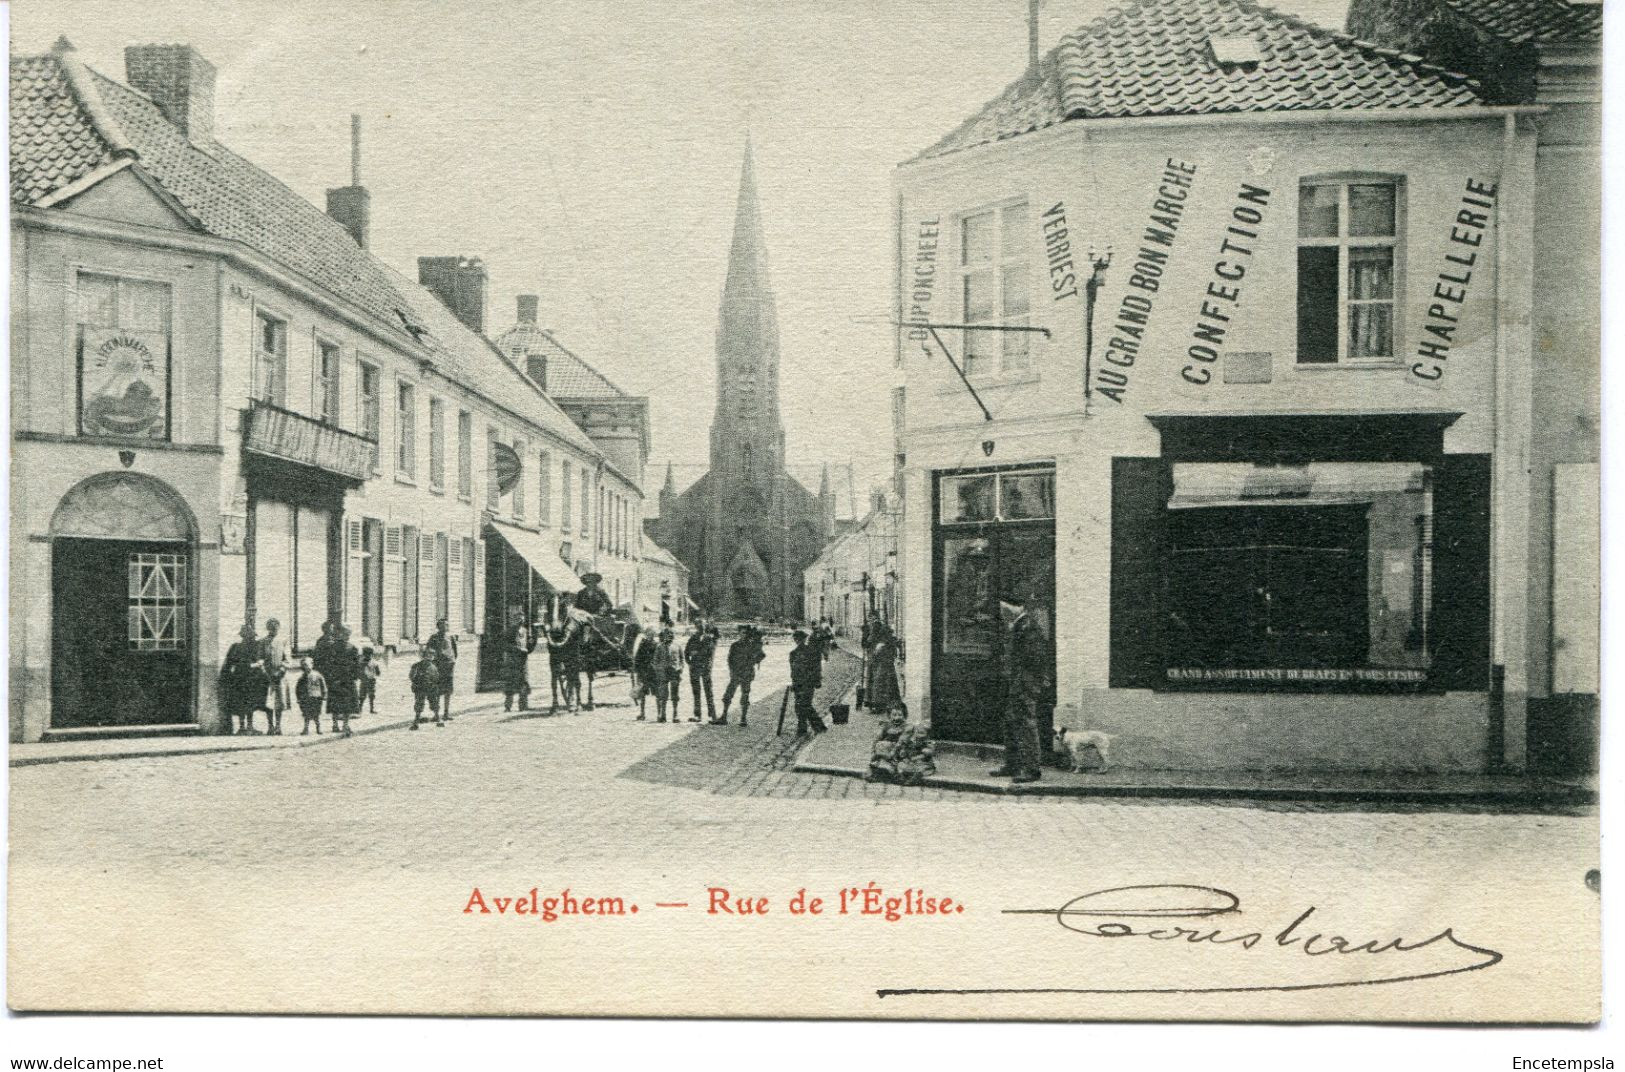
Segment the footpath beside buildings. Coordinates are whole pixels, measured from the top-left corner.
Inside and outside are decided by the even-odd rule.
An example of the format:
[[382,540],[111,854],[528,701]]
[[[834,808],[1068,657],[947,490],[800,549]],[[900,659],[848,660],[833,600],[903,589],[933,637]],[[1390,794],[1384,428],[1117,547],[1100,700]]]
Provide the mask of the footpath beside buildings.
[[[904,597],[909,709],[948,741],[996,742],[1003,704],[998,599],[1020,594],[1053,625],[1056,724],[1114,734],[1113,765],[1131,770],[1474,773],[1527,770],[1532,755],[1577,754],[1594,719],[1597,649],[1598,130],[1600,9],[1548,0],[1517,6],[1531,26],[1507,26],[1493,0],[1441,0],[1437,7],[1475,26],[1476,47],[1529,39],[1527,78],[1511,91],[1476,80],[1449,55],[1402,53],[1237,0],[1153,0],[1121,8],[1069,34],[984,109],[896,171],[898,359],[905,379],[902,555],[910,578]],[[1404,34],[1398,6],[1380,26]]]
[[463,667],[491,672],[479,639],[537,613],[587,569],[602,573],[619,600],[635,603],[648,432],[639,400],[621,396],[573,417],[485,334],[485,267],[468,256],[420,258],[415,282],[367,252],[371,207],[355,151],[349,185],[329,190],[325,214],[214,137],[214,67],[184,44],[129,47],[125,83],[86,68],[65,39],[46,55],[11,58],[12,234],[11,740],[121,732],[214,732],[224,729],[215,694],[220,660],[242,625],[277,618],[298,651],[310,648],[327,620],[340,620],[381,649],[412,650],[443,617],[463,640]]

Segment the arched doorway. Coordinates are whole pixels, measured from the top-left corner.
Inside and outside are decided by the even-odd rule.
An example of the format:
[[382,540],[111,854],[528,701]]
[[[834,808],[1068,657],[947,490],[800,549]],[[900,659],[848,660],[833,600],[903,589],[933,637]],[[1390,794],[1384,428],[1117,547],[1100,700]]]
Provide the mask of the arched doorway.
[[194,692],[196,524],[182,499],[164,483],[140,474],[115,472],[92,476],[68,491],[52,519],[52,729],[165,725],[196,722]]

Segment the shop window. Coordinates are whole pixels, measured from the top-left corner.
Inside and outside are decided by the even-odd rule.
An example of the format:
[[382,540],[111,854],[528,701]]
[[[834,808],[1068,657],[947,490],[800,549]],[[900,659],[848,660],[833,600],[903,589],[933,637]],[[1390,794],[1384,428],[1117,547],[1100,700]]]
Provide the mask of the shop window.
[[162,440],[169,439],[170,289],[167,285],[86,273],[78,275],[78,330],[79,424],[80,434]]
[[260,310],[256,315],[256,340],[252,397],[258,401],[283,407],[286,402],[287,370],[287,322]]
[[[1029,271],[1028,212],[1026,202],[1018,202],[969,214],[960,219],[959,273],[962,322],[968,325],[1027,326],[1029,321],[1030,286]],[[963,331],[963,369],[968,376],[1023,372],[1031,366],[1029,333],[982,330]]]
[[315,386],[318,415],[322,423],[335,426],[339,425],[340,403],[340,350],[337,345],[318,340],[317,380]]
[[1433,480],[1431,467],[1417,463],[1319,462],[1300,466],[1227,463],[1175,463],[1168,507],[1164,644],[1167,682],[1171,684],[1250,685],[1425,684],[1434,658]]
[[1395,358],[1395,295],[1398,285],[1399,185],[1393,181],[1354,180],[1306,183],[1300,187],[1299,214],[1297,316],[1297,359],[1300,364],[1389,361]]
[[429,481],[431,488],[438,491],[443,489],[445,473],[445,447],[444,404],[439,398],[431,398],[429,404]]
[[361,434],[371,440],[371,447],[374,471],[378,470],[380,459],[379,445],[381,422],[380,387],[380,373],[378,367],[361,360],[358,364],[358,392],[359,422]]

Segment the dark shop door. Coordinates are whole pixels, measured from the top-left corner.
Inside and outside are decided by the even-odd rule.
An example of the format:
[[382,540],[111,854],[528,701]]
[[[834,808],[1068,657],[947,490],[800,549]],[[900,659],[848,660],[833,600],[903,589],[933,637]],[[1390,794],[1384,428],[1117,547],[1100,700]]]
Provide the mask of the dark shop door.
[[52,580],[52,729],[186,724],[196,722],[192,690],[191,552],[184,544],[62,538],[54,541]]
[[[939,527],[936,533],[932,710],[933,735],[948,740],[988,743],[1001,743],[1006,685],[1002,657],[1003,627],[999,617],[1000,593],[1020,590],[1031,594],[1033,612],[1043,616],[1053,643],[1054,573],[1054,522],[1030,523],[990,523],[972,528],[964,526]],[[1047,708],[1041,715],[1040,739],[1046,751],[1050,743],[1052,714]]]

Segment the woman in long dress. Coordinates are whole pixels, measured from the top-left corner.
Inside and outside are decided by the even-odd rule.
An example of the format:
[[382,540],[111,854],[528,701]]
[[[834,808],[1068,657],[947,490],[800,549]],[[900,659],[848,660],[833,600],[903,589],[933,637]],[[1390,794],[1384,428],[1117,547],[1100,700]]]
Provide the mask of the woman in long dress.
[[346,626],[340,626],[335,630],[334,641],[329,656],[330,673],[326,674],[328,685],[328,706],[333,732],[350,736],[349,720],[360,712],[360,694],[361,663],[359,650],[350,642],[351,630]]
[[870,655],[870,689],[866,697],[870,711],[885,713],[902,703],[897,681],[896,664],[897,649],[895,636],[886,624],[878,624],[874,629],[875,642]]
[[263,651],[252,626],[246,624],[240,628],[240,640],[229,647],[221,668],[219,693],[222,711],[236,734],[253,734],[253,713],[266,705],[268,678],[264,670]]

